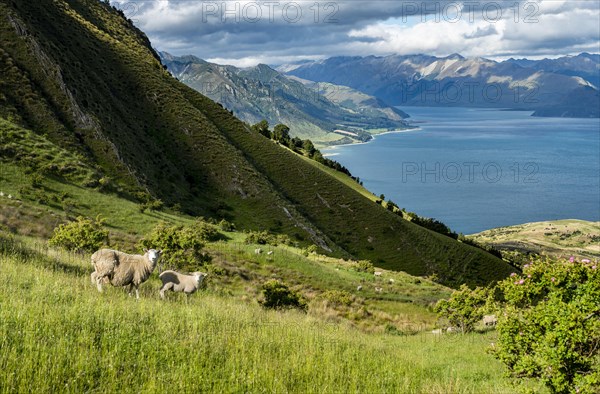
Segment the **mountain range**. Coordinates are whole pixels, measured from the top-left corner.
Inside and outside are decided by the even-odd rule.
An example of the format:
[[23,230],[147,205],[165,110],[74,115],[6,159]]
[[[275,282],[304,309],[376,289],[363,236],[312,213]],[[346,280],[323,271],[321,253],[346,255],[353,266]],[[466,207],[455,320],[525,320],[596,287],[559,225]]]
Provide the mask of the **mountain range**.
[[264,119],[272,125],[282,123],[291,126],[290,134],[295,137],[308,138],[319,145],[357,141],[365,141],[370,139],[369,130],[399,130],[407,127],[405,120],[407,114],[386,104],[381,100],[364,94],[347,87],[339,87],[328,84],[319,84],[287,77],[269,66],[261,64],[254,67],[244,68],[210,63],[193,56],[184,56],[176,57],[164,52],[159,52],[162,61],[173,75],[186,84],[232,111],[240,119],[250,124],[254,124]]
[[499,62],[483,58],[466,58],[458,54],[442,57],[423,55],[403,55],[355,57],[335,57],[318,61],[281,65],[277,69],[290,75],[317,82],[326,82],[350,87],[383,100],[393,106],[455,106],[501,108],[534,111],[533,116],[574,117],[600,117],[600,98],[598,88],[600,69],[600,56],[583,53],[577,56],[536,61],[523,59]]
[[48,188],[31,202],[26,192],[33,190],[46,178],[73,184],[92,193],[106,193],[138,203],[161,200],[166,208],[191,215],[233,221],[239,229],[267,230],[279,234],[286,234],[301,245],[317,245],[319,252],[351,259],[368,259],[379,267],[405,271],[414,275],[435,275],[440,282],[455,286],[462,283],[483,284],[508,276],[514,269],[502,260],[484,251],[409,222],[376,202],[376,197],[350,178],[273,141],[254,131],[222,106],[175,79],[166,69],[145,34],[109,3],[92,0],[0,0],[0,160],[3,170],[0,180],[12,184],[22,179],[5,179],[6,174],[23,174],[25,186],[13,193],[24,204],[41,204],[49,212],[55,209],[76,214],[78,204],[90,205],[90,201],[78,201],[73,207],[61,202],[70,196],[55,196],[59,203],[53,204],[46,195],[56,193]]

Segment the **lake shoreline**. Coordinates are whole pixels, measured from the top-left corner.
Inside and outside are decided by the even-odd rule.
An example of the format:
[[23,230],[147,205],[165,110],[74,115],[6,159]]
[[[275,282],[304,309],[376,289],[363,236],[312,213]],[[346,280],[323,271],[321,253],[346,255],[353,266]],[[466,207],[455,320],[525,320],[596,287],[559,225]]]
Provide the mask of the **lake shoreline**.
[[[398,134],[416,131],[420,131],[423,129],[420,127],[413,127],[408,129],[388,131],[383,132],[370,135],[373,137],[369,141],[348,143],[342,144],[337,144],[325,147],[321,151],[330,150],[334,150],[340,147],[356,146],[361,145],[368,144],[376,140],[377,137],[388,134]],[[340,153],[334,152],[329,153],[323,153],[323,156],[326,157],[336,156]]]
[[[561,218],[577,218],[590,221],[600,221],[600,177],[596,169],[600,160],[600,137],[597,119],[546,118],[530,117],[528,111],[512,111],[484,109],[423,107],[412,109],[412,124],[415,128],[377,134],[368,143],[338,145],[323,149],[322,153],[336,160],[362,181],[367,189],[377,194],[383,193],[398,205],[423,216],[434,218],[443,222],[454,231],[471,234],[494,228]],[[384,134],[397,134],[380,139],[376,137]]]

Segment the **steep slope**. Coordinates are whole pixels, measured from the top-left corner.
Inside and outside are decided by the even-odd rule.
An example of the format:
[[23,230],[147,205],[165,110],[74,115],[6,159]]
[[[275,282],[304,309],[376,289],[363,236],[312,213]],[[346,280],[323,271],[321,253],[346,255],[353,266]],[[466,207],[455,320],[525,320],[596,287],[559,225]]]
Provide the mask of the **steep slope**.
[[316,143],[332,143],[343,138],[339,135],[332,132],[337,129],[359,132],[360,136],[357,140],[369,139],[369,134],[363,132],[372,129],[402,129],[407,127],[402,118],[407,115],[380,102],[373,106],[366,102],[362,105],[368,110],[361,111],[341,105],[330,95],[324,95],[319,90],[288,78],[266,65],[261,64],[255,67],[241,69],[235,67],[210,63],[193,56],[176,57],[164,52],[160,52],[161,60],[179,80],[234,112],[240,119],[253,124],[265,119],[272,125],[283,123],[291,127],[290,135],[313,140]]
[[[283,66],[281,70],[288,70],[288,74],[314,81],[348,86],[379,98],[393,105],[422,106],[461,106],[524,109],[536,111],[539,116],[598,117],[600,102],[597,96],[597,88],[576,73],[558,72],[549,66],[541,66],[537,70],[532,64],[512,61],[497,62],[481,58],[465,58],[457,54],[442,58],[422,55],[375,57],[338,57],[315,62],[302,64],[297,67]],[[588,70],[596,66],[594,58],[588,56],[586,63],[590,63]]]
[[120,194],[134,198],[142,191],[171,205],[178,204],[190,214],[232,219],[240,228],[264,228],[288,234],[305,243],[314,243],[336,255],[370,259],[379,266],[421,275],[436,274],[445,284],[484,283],[509,275],[511,267],[488,254],[407,222],[366,198],[364,192],[339,181],[316,163],[305,159],[253,132],[221,106],[176,80],[164,69],[145,36],[108,4],[94,0],[41,0],[37,2],[0,0],[1,91],[0,116],[81,157],[88,166],[113,179]]

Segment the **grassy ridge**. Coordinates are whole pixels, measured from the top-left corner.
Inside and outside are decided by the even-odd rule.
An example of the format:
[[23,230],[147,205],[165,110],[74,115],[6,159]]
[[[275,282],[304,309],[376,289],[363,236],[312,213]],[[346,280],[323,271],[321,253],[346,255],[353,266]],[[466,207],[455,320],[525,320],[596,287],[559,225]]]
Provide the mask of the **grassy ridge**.
[[515,389],[502,377],[500,365],[483,350],[493,338],[493,334],[437,337],[430,334],[403,337],[360,333],[346,326],[326,324],[308,315],[294,312],[279,313],[265,311],[252,304],[243,304],[214,294],[210,289],[194,296],[186,303],[175,298],[165,302],[158,299],[158,284],[155,278],[142,286],[142,301],[136,302],[119,289],[110,288],[100,295],[90,283],[88,261],[52,252],[39,252],[3,247],[1,252],[0,293],[0,392],[85,392],[140,392],[176,391],[193,392],[316,392],[511,393]]
[[595,258],[600,257],[600,222],[592,222],[572,219],[555,221],[537,222],[498,228],[487,230],[468,237],[478,242],[491,245],[500,250],[516,250],[521,252],[543,254],[557,258],[567,258],[572,255],[581,258]]

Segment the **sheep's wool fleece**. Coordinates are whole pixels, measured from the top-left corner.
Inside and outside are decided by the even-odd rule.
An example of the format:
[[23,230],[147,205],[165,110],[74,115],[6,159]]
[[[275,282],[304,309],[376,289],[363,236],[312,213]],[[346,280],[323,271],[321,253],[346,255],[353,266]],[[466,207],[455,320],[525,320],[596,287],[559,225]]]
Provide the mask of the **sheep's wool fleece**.
[[113,286],[125,286],[131,284],[138,286],[147,279],[156,266],[148,260],[148,252],[143,256],[137,255],[133,255],[114,250],[106,249],[102,249],[92,254],[92,261],[94,261],[94,266],[99,275],[105,275],[109,278],[110,282]]

